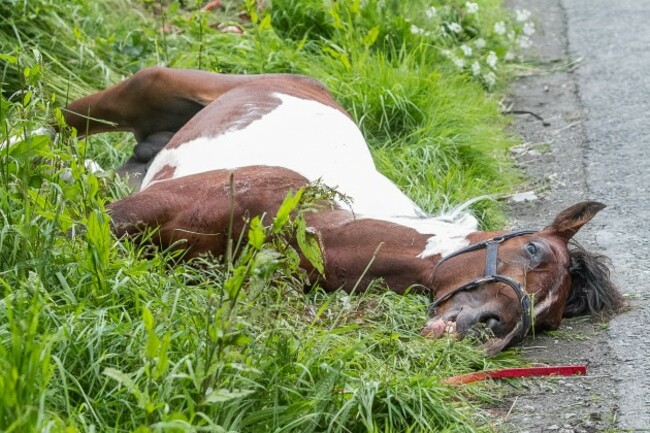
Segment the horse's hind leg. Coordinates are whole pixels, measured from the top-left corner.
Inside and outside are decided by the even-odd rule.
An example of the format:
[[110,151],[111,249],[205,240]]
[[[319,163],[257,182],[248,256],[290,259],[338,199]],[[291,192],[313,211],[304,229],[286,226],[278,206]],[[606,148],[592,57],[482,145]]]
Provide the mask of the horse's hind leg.
[[143,180],[147,172],[148,164],[137,161],[133,155],[119,168],[114,171],[118,176],[127,180],[128,184],[132,189],[134,191],[139,191]]
[[173,136],[175,132],[165,131],[157,132],[146,137],[141,141],[138,142],[134,148],[133,157],[137,161],[143,163],[149,163],[165,146]]
[[115,171],[119,176],[127,179],[130,186],[136,191],[140,189],[142,181],[153,159],[165,146],[174,134],[171,132],[158,132],[147,137],[142,141],[136,144],[133,154],[120,168]]
[[[202,101],[194,95],[200,82],[194,79],[193,71],[175,70],[155,67],[141,70],[129,78],[109,88],[74,101],[65,108],[64,115],[67,124],[77,129],[79,135],[90,135],[95,133],[115,131],[129,131],[134,133],[139,141],[159,131],[176,131],[206,105],[206,101]],[[208,79],[214,74],[205,73]]]
[[247,76],[225,75],[202,71],[153,67],[141,70],[129,78],[109,88],[74,101],[65,108],[64,115],[67,124],[77,129],[79,135],[90,135],[96,133],[115,131],[132,131],[139,143],[154,134],[161,132],[176,132],[184,125],[199,111],[222,94],[244,82],[255,79]]
[[131,157],[116,173],[128,177],[130,186],[138,189],[146,172],[148,165],[179,129],[201,109],[219,96],[230,80],[221,75],[202,71],[180,70],[155,67],[141,70],[129,78],[107,89],[74,101],[67,106],[64,112],[65,121],[77,130],[80,136],[113,131],[129,131],[133,133],[137,142]]

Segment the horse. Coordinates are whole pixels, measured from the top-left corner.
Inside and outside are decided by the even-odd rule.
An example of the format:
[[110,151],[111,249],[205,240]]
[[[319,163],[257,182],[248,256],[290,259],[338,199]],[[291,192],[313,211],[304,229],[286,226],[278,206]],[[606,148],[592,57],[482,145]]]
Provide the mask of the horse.
[[186,260],[208,254],[219,257],[226,253],[228,235],[238,239],[245,227],[244,219],[276,213],[287,194],[319,181],[341,193],[333,203],[320,203],[304,215],[310,232],[319,242],[324,268],[321,276],[303,256],[300,261],[311,282],[327,290],[364,291],[373,280],[381,279],[389,289],[401,294],[422,289],[433,298],[422,336],[436,338],[447,335],[478,338],[489,356],[521,341],[532,330],[557,329],[564,317],[587,314],[608,316],[623,306],[623,298],[611,280],[605,257],[587,252],[572,237],[606,205],[588,200],[563,209],[543,230],[478,231],[475,217],[465,213],[455,218],[429,216],[377,170],[359,127],[320,82],[312,78],[290,74],[233,75],[155,67],[142,70],[118,84],[70,103],[64,111],[65,121],[82,136],[109,131],[131,131],[137,140],[133,155],[118,172],[128,176],[137,192],[108,205],[114,235],[136,237],[150,228],[158,229],[158,236],[149,238],[162,248],[183,245]]

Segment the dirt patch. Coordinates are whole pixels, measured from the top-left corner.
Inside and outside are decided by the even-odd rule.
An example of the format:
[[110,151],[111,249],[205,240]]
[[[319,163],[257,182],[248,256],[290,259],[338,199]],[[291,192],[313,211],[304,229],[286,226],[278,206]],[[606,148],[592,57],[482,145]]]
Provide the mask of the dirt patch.
[[[520,192],[534,191],[539,198],[533,201],[512,204],[509,210],[513,227],[539,228],[549,223],[558,212],[576,202],[589,198],[585,180],[584,155],[585,137],[583,123],[583,113],[567,48],[565,16],[559,0],[510,0],[507,5],[513,9],[524,8],[532,10],[537,26],[534,48],[526,54],[534,63],[529,73],[516,80],[511,87],[511,96],[507,102],[513,110],[530,111],[542,117],[545,122],[526,114],[515,115],[513,129],[523,137],[524,143],[513,150],[517,162],[528,176]],[[617,385],[613,374],[616,370],[615,357],[608,344],[605,326],[582,318],[564,322],[560,330],[528,339],[521,351],[528,363],[546,365],[587,364],[588,374],[584,377],[549,378],[514,381],[504,385],[507,395],[491,410],[497,430],[508,432],[592,432],[615,431],[617,407]],[[586,226],[578,236],[578,240],[587,247],[595,245],[594,233]]]

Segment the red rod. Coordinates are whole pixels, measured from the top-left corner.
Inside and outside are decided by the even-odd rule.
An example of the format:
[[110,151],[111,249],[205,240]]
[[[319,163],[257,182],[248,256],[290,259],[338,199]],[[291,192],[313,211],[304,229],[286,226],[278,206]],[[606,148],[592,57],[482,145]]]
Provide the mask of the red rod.
[[588,369],[583,365],[571,365],[567,366],[526,367],[518,368],[507,368],[499,370],[488,371],[471,373],[448,378],[442,383],[451,384],[465,384],[488,379],[515,378],[538,376],[557,376],[586,375]]

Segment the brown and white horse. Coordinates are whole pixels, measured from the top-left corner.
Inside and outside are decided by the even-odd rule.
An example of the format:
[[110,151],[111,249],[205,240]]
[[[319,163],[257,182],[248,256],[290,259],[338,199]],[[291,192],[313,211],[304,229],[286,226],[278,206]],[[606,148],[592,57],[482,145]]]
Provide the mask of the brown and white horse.
[[[275,213],[288,192],[319,180],[350,198],[309,213],[305,218],[321,244],[325,270],[320,285],[329,290],[364,290],[372,280],[381,278],[391,290],[402,293],[413,287],[425,288],[436,298],[422,335],[437,337],[447,334],[474,335],[478,329],[488,329],[493,337],[483,344],[490,355],[522,339],[534,324],[535,329],[557,329],[563,317],[589,313],[612,313],[623,303],[602,260],[568,241],[605,206],[596,202],[581,202],[563,211],[543,230],[505,233],[476,231],[476,220],[467,214],[453,220],[429,217],[375,168],[368,147],[356,124],[318,81],[298,75],[233,76],[198,71],[149,68],[108,89],[77,100],[67,106],[66,121],[82,134],[121,130],[134,132],[137,142],[133,156],[121,170],[133,178],[139,191],[110,205],[109,210],[117,236],[138,234],[148,227],[159,227],[158,243],[164,248],[184,239],[188,259],[209,252],[218,256],[225,253],[227,232],[234,212],[233,237],[244,229],[243,217]],[[316,279],[308,260],[301,264]]]

